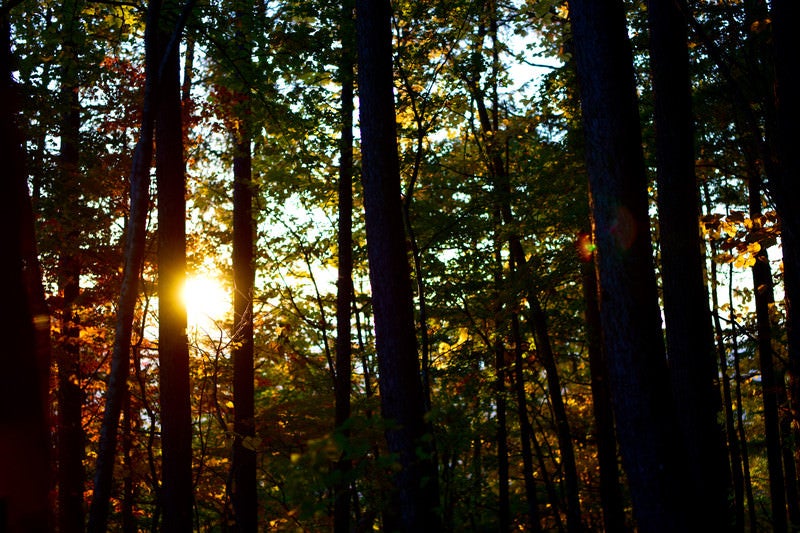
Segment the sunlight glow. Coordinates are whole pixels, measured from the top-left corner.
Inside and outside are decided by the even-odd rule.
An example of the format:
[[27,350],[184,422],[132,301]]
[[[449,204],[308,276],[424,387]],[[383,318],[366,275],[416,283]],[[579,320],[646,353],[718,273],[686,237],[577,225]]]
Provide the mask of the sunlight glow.
[[188,323],[189,327],[204,327],[222,319],[231,311],[231,298],[221,282],[212,276],[202,274],[188,277],[183,290],[183,301],[186,306]]

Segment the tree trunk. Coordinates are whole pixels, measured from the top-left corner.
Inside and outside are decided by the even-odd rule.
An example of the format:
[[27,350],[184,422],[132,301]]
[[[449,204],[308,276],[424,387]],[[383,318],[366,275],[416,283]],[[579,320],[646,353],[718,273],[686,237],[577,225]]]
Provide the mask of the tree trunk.
[[[775,369],[775,359],[772,347],[772,326],[769,309],[774,303],[772,275],[765,250],[761,250],[756,257],[756,262],[751,269],[754,289],[754,296],[756,308],[757,335],[763,406],[764,430],[766,442],[772,522],[772,530],[776,532],[788,531],[788,525],[786,509],[785,480],[783,470],[779,406],[780,391],[784,386],[782,380],[778,379],[779,372]],[[757,219],[761,212],[760,180],[757,175],[751,175],[749,181],[750,211],[751,219]]]
[[402,218],[394,104],[390,18],[391,8],[388,0],[358,0],[356,6],[360,115],[361,121],[362,161],[368,254],[380,379],[382,415],[392,426],[386,432],[389,451],[399,456],[400,468],[394,478],[396,490],[390,505],[397,511],[397,524],[387,524],[387,530],[400,529],[407,531],[438,529],[438,494],[430,489],[437,474],[430,459],[430,446],[425,441],[424,402],[417,354],[409,269]]
[[494,366],[495,376],[494,380],[495,396],[496,439],[498,471],[498,531],[504,533],[510,531],[511,521],[509,479],[509,457],[508,444],[506,382],[505,348],[501,340],[497,340],[494,346]]
[[650,35],[651,68],[654,87],[659,231],[667,354],[676,413],[688,458],[692,481],[688,484],[692,493],[689,500],[699,509],[695,523],[702,529],[713,529],[731,525],[728,498],[730,476],[723,434],[718,422],[721,414],[721,403],[716,380],[718,372],[715,360],[712,325],[707,293],[699,228],[699,200],[694,165],[694,140],[688,46],[688,23],[683,15],[687,8],[684,0],[648,0],[647,7]]
[[158,57],[164,58],[160,68],[155,129],[156,145],[156,172],[158,199],[158,255],[159,387],[161,414],[163,531],[168,532],[183,532],[192,530],[192,426],[191,422],[189,352],[186,334],[187,316],[181,293],[185,282],[186,261],[185,202],[186,193],[180,89],[179,47],[169,48],[179,15],[178,1],[170,0],[164,3],[158,21]]
[[[343,426],[351,416],[352,345],[351,310],[354,298],[352,277],[353,263],[352,215],[353,209],[353,157],[355,33],[352,1],[345,1],[342,5],[340,25],[340,38],[342,45],[339,72],[342,90],[340,115],[341,127],[338,196],[338,262],[336,316],[337,326],[335,376],[335,427],[341,431],[346,442],[351,432]],[[353,496],[349,480],[352,462],[348,456],[350,450],[345,450],[335,467],[339,475],[334,490],[334,532],[339,533],[349,533],[351,520],[350,505]]]
[[145,32],[145,67],[146,75],[142,116],[139,136],[133,157],[130,181],[130,211],[126,228],[124,262],[117,312],[111,367],[106,388],[105,405],[100,433],[98,454],[95,466],[94,487],[87,529],[88,533],[105,533],[107,525],[118,436],[118,426],[130,368],[130,345],[132,336],[133,318],[139,291],[139,278],[143,263],[149,206],[150,169],[153,155],[153,136],[156,99],[155,88],[158,84],[159,57],[155,44],[155,34],[160,6],[160,0],[152,0],[148,5]]
[[[743,533],[745,525],[745,477],[743,467],[746,463],[742,449],[744,441],[739,438],[733,412],[733,394],[731,389],[728,364],[727,351],[724,341],[724,332],[721,324],[718,291],[719,286],[717,268],[717,262],[713,259],[718,255],[716,241],[710,239],[710,264],[709,275],[711,306],[715,336],[715,341],[722,383],[723,401],[728,448],[730,452],[730,459],[733,489],[733,530]],[[711,210],[711,205],[707,184],[704,182],[704,202],[706,210]]]
[[477,106],[480,123],[486,139],[489,160],[487,165],[493,180],[493,189],[503,225],[507,228],[511,264],[510,271],[514,281],[521,280],[525,286],[529,310],[529,324],[536,345],[537,357],[545,369],[550,397],[557,430],[557,434],[564,473],[567,499],[567,527],[570,532],[582,530],[577,468],[569,423],[566,412],[559,375],[549,335],[546,314],[542,308],[536,289],[531,281],[535,275],[528,270],[525,254],[520,237],[513,228],[517,226],[510,203],[511,191],[510,179],[498,145],[497,137],[499,132],[496,126],[498,119],[491,120],[484,101],[483,91],[470,79],[469,86]]
[[536,484],[534,476],[533,455],[530,437],[533,432],[528,413],[527,395],[525,391],[524,361],[520,327],[518,316],[512,316],[512,335],[515,344],[514,353],[514,389],[516,394],[518,423],[520,427],[520,436],[523,465],[523,478],[524,482],[528,515],[526,523],[528,532],[542,532],[536,493]]
[[586,159],[589,176],[593,226],[597,255],[601,318],[621,454],[630,485],[635,518],[642,531],[682,531],[690,529],[689,505],[681,496],[682,483],[688,475],[672,410],[649,228],[647,188],[631,53],[623,5],[620,1],[600,3],[586,0],[570,0],[569,4],[586,141]]
[[[595,438],[597,442],[598,463],[600,472],[600,495],[603,512],[603,523],[606,532],[624,532],[630,529],[626,524],[623,498],[620,483],[616,440],[608,378],[607,365],[603,351],[601,321],[599,307],[597,281],[593,254],[587,250],[580,250],[581,260],[582,285],[586,309],[585,314],[590,371],[593,409],[595,426]],[[581,242],[580,247],[590,244]],[[584,235],[587,242],[589,235]]]
[[18,2],[4,2],[0,9],[0,135],[0,158],[4,163],[4,173],[0,181],[0,192],[7,201],[0,213],[0,223],[5,230],[4,255],[6,289],[0,307],[0,333],[5,341],[0,353],[3,371],[0,375],[0,509],[0,531],[11,533],[45,533],[52,530],[49,495],[50,485],[50,451],[48,397],[49,371],[49,317],[45,303],[35,243],[33,215],[27,187],[24,141],[18,122],[20,118],[16,85],[12,77],[12,56],[9,11]]
[[[255,281],[255,224],[253,212],[252,145],[252,125],[249,95],[239,89],[235,98],[233,137],[233,246],[232,259],[234,283],[233,305],[234,309],[234,332],[232,336],[234,422],[234,438],[231,469],[231,496],[237,532],[254,533],[258,530],[257,463],[255,444],[255,397],[253,304]],[[252,47],[249,18],[253,3],[245,1],[235,3],[234,22],[235,29],[232,58],[238,76],[247,76],[252,70]],[[242,82],[238,81],[233,86],[239,86]]]
[[772,36],[774,55],[774,103],[776,120],[773,148],[777,161],[777,174],[769,178],[770,189],[781,221],[781,235],[784,263],[784,285],[787,314],[789,394],[789,406],[794,428],[795,462],[800,464],[800,405],[800,309],[800,256],[800,219],[796,207],[800,197],[796,184],[800,178],[800,166],[795,151],[800,141],[797,125],[800,118],[800,106],[796,73],[798,67],[797,48],[800,44],[800,38],[793,24],[800,16],[800,4],[785,0],[774,0],[771,4]]
[[[58,406],[57,473],[58,495],[58,530],[62,533],[81,533],[85,528],[83,507],[85,442],[82,417],[83,395],[81,387],[81,372],[79,343],[80,329],[75,304],[80,292],[81,263],[80,258],[81,221],[78,213],[61,221],[64,232],[61,236],[62,250],[58,264],[59,292],[62,298],[60,312],[61,331],[57,360]],[[59,185],[60,198],[66,205],[79,206],[81,181],[79,140],[80,132],[80,117],[77,30],[83,1],[64,2],[61,21],[65,28],[61,72],[60,130]]]

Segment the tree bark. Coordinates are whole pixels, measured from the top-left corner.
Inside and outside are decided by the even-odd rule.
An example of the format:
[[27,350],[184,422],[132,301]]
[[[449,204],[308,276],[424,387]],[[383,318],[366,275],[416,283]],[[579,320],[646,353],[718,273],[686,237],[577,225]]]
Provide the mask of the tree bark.
[[130,350],[134,313],[139,292],[139,278],[143,263],[149,206],[150,169],[152,164],[156,99],[155,88],[158,84],[159,56],[155,44],[155,35],[160,8],[160,0],[151,0],[147,9],[145,32],[145,69],[146,75],[143,102],[142,121],[132,163],[130,179],[130,210],[126,228],[124,262],[120,293],[118,301],[111,366],[105,393],[105,406],[100,433],[98,454],[95,466],[94,487],[87,528],[88,533],[104,533],[107,529],[108,517],[118,436],[118,425],[130,370]]
[[[733,530],[743,533],[745,526],[745,482],[744,465],[748,463],[745,459],[746,452],[742,449],[743,440],[739,438],[734,417],[733,406],[733,394],[731,390],[727,351],[724,341],[724,333],[720,318],[720,311],[718,292],[719,285],[717,264],[714,258],[718,255],[716,241],[710,239],[710,262],[709,275],[711,306],[715,336],[715,342],[722,383],[723,401],[728,448],[730,452],[730,459],[733,489]],[[707,183],[703,184],[704,205],[707,211],[711,209],[711,205]]]
[[[769,478],[772,529],[776,532],[788,531],[787,507],[780,426],[780,415],[779,411],[781,394],[784,384],[778,377],[780,373],[775,366],[775,358],[772,346],[773,329],[769,309],[774,303],[772,276],[765,250],[761,250],[756,257],[756,262],[751,269],[753,282],[756,311],[756,331],[761,379],[764,427],[767,455],[767,467]],[[752,175],[749,180],[750,212],[751,219],[757,219],[761,212],[760,180],[757,175]]]
[[[257,474],[257,459],[255,445],[255,398],[253,302],[255,285],[255,224],[253,210],[254,187],[252,173],[252,122],[249,96],[244,90],[237,90],[235,99],[233,138],[234,147],[233,170],[233,265],[234,287],[233,303],[234,311],[234,331],[232,337],[234,424],[234,438],[231,471],[231,496],[237,532],[256,533],[258,526]],[[253,2],[235,2],[233,66],[239,76],[245,76],[252,71],[252,47],[249,17]],[[237,80],[234,86],[239,87],[244,80]]]
[[[769,177],[769,185],[781,222],[781,237],[784,261],[784,284],[787,315],[789,394],[790,410],[795,430],[795,441],[800,437],[800,364],[800,309],[800,251],[800,216],[796,207],[800,201],[800,193],[796,185],[800,179],[800,164],[795,152],[800,140],[797,124],[800,119],[800,100],[797,93],[800,89],[796,74],[799,64],[796,52],[800,39],[793,22],[800,18],[800,4],[787,0],[772,0],[771,5],[772,37],[774,56],[774,103],[776,120],[773,148],[777,161],[777,172]],[[800,446],[795,446],[796,462],[800,462]]]
[[[338,196],[338,260],[336,314],[335,410],[335,427],[342,433],[346,443],[351,433],[344,425],[351,416],[352,344],[351,311],[354,293],[352,277],[353,261],[352,217],[353,213],[353,151],[355,36],[353,1],[343,1],[340,22],[340,38],[342,46],[339,69],[341,88],[340,116],[341,124]],[[352,467],[349,450],[345,449],[335,467],[338,473],[334,497],[334,532],[339,533],[349,533],[351,521],[350,504],[353,496],[349,478]]]
[[26,157],[20,123],[17,89],[12,74],[11,28],[8,17],[16,2],[4,2],[0,8],[0,134],[0,157],[4,164],[3,174],[0,178],[0,192],[8,201],[0,213],[0,223],[5,230],[4,255],[6,290],[0,306],[0,332],[5,340],[0,355],[3,371],[0,375],[0,508],[0,531],[11,533],[46,533],[53,529],[49,500],[50,480],[50,449],[48,395],[50,354],[49,335],[49,316],[45,303],[36,249],[33,216],[27,185]]
[[519,320],[516,315],[512,319],[512,336],[515,342],[514,353],[514,389],[516,394],[518,423],[520,427],[520,439],[523,467],[523,478],[524,482],[528,515],[526,521],[527,531],[534,533],[542,531],[536,491],[533,462],[533,453],[531,443],[531,437],[533,429],[529,418],[527,396],[525,389],[524,362]]
[[[82,416],[83,394],[81,387],[81,372],[79,343],[80,329],[75,305],[80,292],[81,262],[80,258],[81,222],[79,213],[74,213],[60,222],[64,232],[61,236],[62,249],[58,265],[58,281],[61,300],[60,312],[61,332],[57,355],[58,411],[57,463],[58,505],[58,530],[62,533],[81,532],[85,529],[83,508],[85,441]],[[65,39],[62,50],[60,90],[60,122],[59,191],[61,199],[67,205],[80,206],[81,173],[80,168],[80,129],[78,25],[83,2],[74,0],[63,3],[61,16]]]
[[[531,281],[534,274],[529,272],[525,254],[520,237],[514,229],[507,229],[510,257],[510,273],[513,281],[521,280],[526,290],[529,312],[529,325],[535,342],[537,358],[545,369],[547,379],[548,389],[557,429],[557,435],[564,473],[567,502],[567,527],[570,532],[582,530],[577,468],[570,428],[563,397],[561,383],[549,335],[546,314],[542,308],[536,289]],[[477,106],[481,127],[487,140],[488,168],[493,180],[492,184],[502,223],[506,228],[515,228],[516,224],[510,202],[511,192],[510,179],[497,142],[499,132],[496,126],[498,119],[491,120],[484,101],[483,93],[472,80],[469,85]]]
[[400,468],[394,477],[396,490],[390,504],[397,512],[397,524],[386,524],[387,530],[398,529],[407,531],[439,529],[438,494],[432,490],[437,473],[432,465],[429,444],[425,442],[424,401],[417,354],[409,268],[402,218],[394,104],[390,18],[391,8],[388,0],[358,0],[356,4],[358,55],[358,77],[362,146],[362,180],[364,192],[368,255],[374,314],[380,381],[382,416],[391,426],[386,432],[389,451],[399,456]]
[[631,490],[635,518],[642,531],[684,531],[690,529],[689,505],[681,496],[682,481],[688,477],[672,409],[649,227],[647,188],[631,53],[623,4],[619,1],[599,3],[588,0],[570,0],[569,4],[586,142],[586,162],[589,175],[594,241],[597,247],[597,268],[599,281],[601,318],[621,454]]
[[192,428],[191,419],[188,339],[186,335],[187,317],[182,295],[186,274],[186,232],[185,228],[186,192],[181,103],[179,48],[169,47],[180,11],[176,0],[168,0],[163,4],[158,22],[158,57],[164,58],[160,70],[155,124],[158,207],[159,387],[161,413],[162,479],[163,530],[167,532],[182,532],[192,530]]
[[[624,502],[620,482],[616,441],[606,359],[603,350],[602,331],[598,297],[597,279],[593,255],[587,250],[580,250],[582,283],[585,303],[585,312],[592,395],[592,402],[595,426],[595,438],[597,442],[598,463],[600,472],[600,495],[603,512],[603,523],[606,532],[624,532],[630,530],[625,521]],[[586,246],[587,242],[578,246]],[[588,242],[588,233],[585,237]]]
[[683,14],[687,9],[684,0],[648,0],[647,7],[650,36],[651,70],[653,77],[655,112],[659,233],[667,354],[676,413],[689,462],[691,501],[699,510],[696,521],[700,529],[713,529],[731,525],[728,495],[730,484],[729,464],[722,430],[718,423],[721,413],[721,402],[716,381],[718,371],[715,359],[712,325],[707,293],[699,228],[699,199],[694,166],[694,140],[688,46],[688,23]]

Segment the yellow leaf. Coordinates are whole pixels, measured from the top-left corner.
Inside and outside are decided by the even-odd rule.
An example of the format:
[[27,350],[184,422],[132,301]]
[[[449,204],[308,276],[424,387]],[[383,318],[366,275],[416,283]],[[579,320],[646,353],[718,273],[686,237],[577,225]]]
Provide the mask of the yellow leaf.
[[260,443],[260,439],[252,436],[247,436],[242,439],[242,446],[248,450],[257,451],[258,447]]

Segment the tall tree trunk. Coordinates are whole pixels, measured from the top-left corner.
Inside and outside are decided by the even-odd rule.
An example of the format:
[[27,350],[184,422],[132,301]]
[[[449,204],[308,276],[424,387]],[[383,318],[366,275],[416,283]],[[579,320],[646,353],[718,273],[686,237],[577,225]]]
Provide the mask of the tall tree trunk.
[[795,430],[795,444],[796,462],[800,463],[800,376],[800,309],[800,257],[800,216],[796,207],[800,199],[796,184],[800,179],[800,163],[794,152],[800,141],[797,125],[800,120],[800,99],[798,95],[799,86],[796,77],[796,72],[799,65],[796,51],[800,43],[800,37],[793,24],[800,16],[800,4],[785,0],[773,0],[771,4],[772,38],[774,53],[774,103],[776,120],[773,148],[777,161],[777,174],[769,178],[771,191],[781,220],[782,240],[784,263],[784,284],[787,315],[789,392],[790,410]]
[[598,3],[588,0],[570,0],[569,4],[586,141],[586,159],[589,176],[594,240],[596,244],[601,316],[620,449],[631,490],[635,519],[643,531],[681,531],[690,529],[689,505],[681,496],[682,481],[688,476],[671,402],[649,228],[647,188],[631,53],[622,1]]
[[[254,444],[255,430],[255,395],[253,302],[255,282],[255,224],[253,212],[252,145],[252,123],[249,96],[244,90],[237,90],[233,136],[234,149],[233,168],[233,225],[234,327],[232,356],[233,360],[234,438],[231,469],[232,491],[231,496],[237,532],[256,533],[258,526],[257,475],[257,458]],[[234,20],[233,67],[239,77],[248,76],[252,69],[251,15],[252,1],[235,2]],[[238,87],[248,80],[237,80],[233,85]]]
[[696,524],[702,529],[723,528],[731,524],[728,506],[729,467],[723,434],[718,422],[721,412],[711,318],[707,294],[699,228],[699,199],[694,166],[694,140],[688,46],[688,23],[683,14],[687,9],[684,0],[648,0],[649,41],[654,91],[657,164],[658,212],[667,354],[676,413],[689,462],[691,500],[701,512],[697,513]]
[[511,325],[514,342],[514,389],[516,394],[518,423],[520,427],[520,436],[523,465],[523,478],[524,482],[528,515],[526,523],[528,532],[541,532],[541,524],[536,493],[536,484],[534,476],[533,455],[530,438],[533,432],[528,413],[527,395],[525,389],[524,363],[521,332],[518,316],[513,316]]
[[155,45],[156,27],[160,9],[160,0],[151,0],[147,9],[145,32],[145,68],[146,74],[140,131],[133,157],[130,179],[130,208],[125,237],[124,265],[117,311],[111,366],[105,393],[105,405],[100,433],[98,454],[95,466],[94,487],[87,528],[88,533],[105,533],[107,525],[118,436],[118,426],[130,368],[130,349],[134,314],[139,292],[139,278],[143,263],[147,228],[147,218],[149,206],[150,168],[152,164],[156,99],[155,89],[158,85],[159,55]]
[[131,406],[131,395],[128,389],[123,402],[122,414],[123,418],[122,431],[122,464],[123,472],[122,477],[123,487],[121,499],[121,511],[122,533],[136,533],[137,529],[136,519],[134,515],[134,508],[136,488],[136,484],[134,480],[134,473],[135,469],[132,451],[133,445],[133,410]]
[[[621,490],[613,416],[608,379],[608,374],[602,342],[602,332],[598,296],[597,279],[593,255],[589,249],[580,249],[582,284],[585,303],[585,314],[595,429],[600,477],[600,495],[603,512],[603,522],[606,532],[624,532],[629,530],[625,520],[624,502]],[[588,235],[582,236],[583,242],[579,242],[580,247],[586,246],[590,243]]]
[[569,423],[566,412],[559,375],[549,335],[546,314],[542,308],[536,288],[531,281],[535,275],[529,271],[522,242],[518,233],[514,230],[516,223],[511,206],[511,186],[508,171],[502,157],[501,147],[498,143],[498,117],[491,118],[487,109],[483,92],[474,80],[468,80],[468,84],[478,109],[478,115],[487,146],[488,168],[493,180],[493,189],[503,225],[507,234],[510,252],[510,271],[514,281],[521,280],[525,287],[529,310],[529,323],[535,342],[537,353],[537,358],[544,366],[547,378],[548,390],[556,423],[558,439],[564,473],[567,502],[567,527],[569,531],[578,531],[582,529],[577,469]]
[[4,172],[0,181],[0,194],[8,201],[0,213],[0,223],[5,230],[4,255],[6,290],[0,306],[0,332],[4,340],[0,356],[3,371],[0,375],[0,508],[0,530],[9,533],[44,533],[52,530],[49,495],[50,485],[50,449],[48,405],[49,367],[49,317],[45,303],[35,243],[33,215],[27,185],[26,157],[20,123],[17,89],[11,73],[13,68],[9,11],[20,2],[6,1],[0,7],[0,138],[0,158],[4,163]]
[[[710,243],[710,262],[709,275],[711,306],[715,336],[715,341],[721,376],[726,430],[731,468],[733,488],[733,515],[734,531],[743,532],[745,527],[745,477],[743,467],[745,463],[742,450],[743,443],[738,434],[733,411],[733,394],[731,388],[727,352],[724,340],[724,332],[721,324],[718,291],[719,286],[718,277],[717,263],[714,259],[718,254],[716,242],[711,238]],[[711,210],[711,205],[707,183],[703,183],[704,203],[706,210]]]
[[[738,438],[741,443],[748,443],[744,422],[745,414],[741,384],[743,380],[738,344],[738,328],[736,320],[736,311],[734,306],[730,306],[729,320],[731,325],[731,344],[730,351],[733,357],[736,408],[736,419]],[[751,531],[756,531],[758,523],[750,469],[748,446],[742,445],[742,461],[744,478],[748,504],[748,520]],[[732,262],[729,266],[728,279],[728,302],[734,302],[734,270]]]
[[498,532],[510,532],[511,517],[510,504],[509,456],[508,445],[506,382],[505,346],[499,338],[494,344],[494,366],[495,376],[494,380],[495,398],[496,439],[498,471]]
[[180,88],[179,47],[170,48],[170,41],[181,38],[173,34],[180,11],[176,0],[164,1],[158,21],[158,56],[163,58],[159,79],[155,128],[156,146],[156,171],[158,202],[159,387],[161,414],[163,530],[167,532],[183,532],[192,530],[192,425],[191,421],[189,351],[186,333],[187,316],[181,293],[185,284],[186,270],[186,192]]
[[389,451],[398,455],[400,467],[394,478],[396,490],[391,503],[398,515],[396,524],[387,524],[387,530],[400,529],[407,531],[439,529],[438,496],[430,481],[438,475],[430,458],[430,446],[425,442],[424,399],[419,373],[409,269],[402,218],[393,88],[391,29],[391,8],[388,0],[357,0],[356,7],[358,54],[358,76],[362,148],[362,179],[364,191],[368,254],[380,379],[382,417],[394,425],[386,431]]
[[[341,53],[339,71],[342,90],[340,115],[341,125],[338,195],[338,256],[336,322],[337,326],[335,376],[335,427],[342,431],[344,438],[349,439],[350,431],[343,426],[351,416],[352,342],[351,311],[354,293],[352,277],[353,263],[352,215],[353,209],[353,155],[355,39],[354,4],[351,0],[342,2],[340,26]],[[350,450],[345,450],[335,466],[339,474],[334,497],[334,532],[339,533],[349,533],[351,520],[350,505],[353,496],[349,479],[352,463],[348,455]]]
[[[510,496],[509,461],[508,431],[507,422],[506,360],[505,333],[503,329],[505,324],[504,305],[501,295],[504,291],[502,248],[499,229],[495,234],[494,253],[495,284],[494,301],[494,339],[491,345],[494,357],[493,368],[495,373],[494,380],[495,408],[495,434],[497,451],[496,455],[498,482],[498,530],[502,533],[510,531],[511,521]],[[495,218],[495,225],[499,227],[499,213]]]
[[[61,221],[65,234],[61,236],[62,250],[58,266],[59,290],[61,297],[61,333],[57,359],[58,405],[57,472],[58,494],[58,530],[63,533],[81,532],[85,529],[83,508],[84,474],[83,463],[85,452],[82,412],[83,396],[81,385],[81,372],[79,342],[79,317],[74,305],[80,293],[80,216],[74,213],[71,218]],[[80,127],[78,29],[83,1],[73,0],[63,3],[61,20],[65,37],[61,65],[60,109],[61,117],[60,136],[61,142],[59,163],[61,200],[67,205],[79,206],[81,181],[80,160]]]
[[[772,346],[772,326],[769,309],[774,302],[772,277],[765,249],[761,250],[756,257],[756,262],[752,268],[752,274],[756,312],[759,365],[761,376],[764,428],[766,441],[771,507],[772,530],[776,532],[788,531],[787,513],[780,426],[780,391],[784,386],[775,367],[775,359]],[[761,211],[760,181],[755,173],[749,179],[750,219],[758,219]]]

